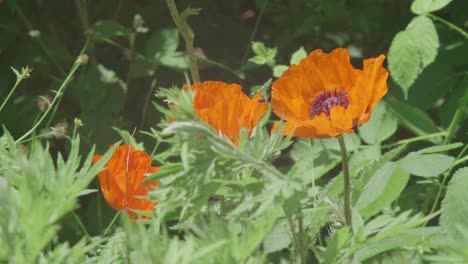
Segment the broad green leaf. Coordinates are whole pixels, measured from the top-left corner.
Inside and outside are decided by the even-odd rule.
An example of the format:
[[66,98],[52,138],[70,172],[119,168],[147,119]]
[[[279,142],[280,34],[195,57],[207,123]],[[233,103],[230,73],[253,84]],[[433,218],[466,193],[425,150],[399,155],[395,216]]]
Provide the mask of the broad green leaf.
[[412,3],[411,7],[411,11],[416,14],[421,15],[425,14],[442,9],[444,7],[449,4],[452,0],[416,0]]
[[171,68],[180,69],[184,70],[189,68],[189,62],[188,58],[186,54],[181,52],[175,52],[173,53],[165,54],[162,56],[156,58],[157,62],[164,66]]
[[177,29],[173,28],[166,28],[156,33],[150,37],[146,43],[146,55],[151,58],[155,58],[159,54],[165,54],[174,53],[177,49],[179,42],[179,34]]
[[278,78],[279,77],[288,69],[288,66],[284,65],[278,65],[273,68],[273,76]]
[[134,78],[140,78],[144,77],[153,76],[155,73],[158,66],[156,62],[156,61],[153,60],[142,56],[136,56],[131,60],[130,64],[129,75]]
[[301,60],[307,57],[307,53],[303,47],[300,48],[292,54],[290,62],[291,65],[295,64],[299,64]]
[[428,18],[424,16],[418,16],[413,19],[404,31],[398,33],[393,40],[388,54],[389,68],[392,77],[402,88],[406,99],[409,91],[408,90],[423,69],[425,67],[434,61],[438,51],[439,43],[438,35],[433,22]]
[[[424,112],[418,108],[412,106],[404,102],[398,100],[394,98],[390,98],[387,102],[390,110],[396,115],[399,120],[401,124],[419,136],[431,134],[438,132],[435,125],[433,120]],[[437,143],[441,143],[441,137],[428,139],[432,142]]]
[[400,85],[403,90],[406,98],[407,96],[409,87],[414,83],[420,70],[420,60],[419,49],[417,45],[413,39],[411,34],[405,31],[397,33],[392,42],[388,54],[388,67],[391,75],[395,82]]
[[94,34],[95,40],[98,41],[104,41],[107,39],[111,39],[115,37],[122,36],[127,36],[130,34],[128,30],[123,26],[119,23],[114,20],[102,20],[95,23]]
[[405,187],[409,179],[409,174],[400,168],[399,169],[398,163],[388,162],[373,175],[365,187],[361,195],[356,203],[356,206],[359,210],[364,218],[366,219],[374,215],[393,202],[398,197]]
[[278,221],[272,229],[272,230],[265,239],[263,244],[263,248],[265,251],[265,253],[269,253],[281,250],[288,247],[291,243],[291,235],[286,221]]
[[468,194],[467,190],[468,182],[468,167],[464,167],[456,171],[448,185],[447,192],[442,204],[441,209],[440,225],[448,234],[448,235],[458,242],[466,245],[467,241],[461,234],[460,229],[466,229],[468,225]]
[[369,144],[373,144],[381,142],[385,140],[391,136],[396,132],[398,125],[398,120],[391,112],[387,110],[386,104],[384,102],[380,102],[374,109],[371,116],[370,120],[366,123],[358,128],[359,134],[364,141]]
[[435,177],[439,175],[444,172],[451,167],[455,159],[449,156],[441,154],[426,154],[418,155],[416,154],[412,155],[410,154],[404,158],[400,161],[400,165],[403,169],[409,173],[417,176],[426,177]]
[[413,19],[408,26],[406,31],[410,32],[412,38],[415,42],[418,47],[419,54],[421,55],[422,69],[434,61],[436,57],[438,51],[439,45],[439,41],[437,32],[434,24],[431,19],[425,16],[418,16]]

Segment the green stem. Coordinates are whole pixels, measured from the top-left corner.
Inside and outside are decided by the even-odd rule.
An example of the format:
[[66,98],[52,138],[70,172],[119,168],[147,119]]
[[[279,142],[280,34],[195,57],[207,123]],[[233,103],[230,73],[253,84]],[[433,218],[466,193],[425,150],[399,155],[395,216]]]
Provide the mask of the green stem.
[[118,215],[119,216],[121,211],[118,211],[115,215],[110,223],[103,234],[102,237],[105,237],[106,235],[110,230],[110,229],[116,221],[118,219]]
[[295,228],[292,220],[288,213],[284,209],[285,213],[289,228],[290,228],[292,234],[292,238],[293,246],[296,252],[296,254],[300,251],[299,246],[299,241],[296,235]]
[[151,84],[145,97],[144,103],[142,111],[142,115],[139,128],[142,130],[146,122],[146,117],[148,109],[149,103],[151,100],[151,95],[153,95],[153,92],[156,86],[156,82],[157,82],[156,78],[154,78]]
[[166,2],[172,17],[180,33],[185,40],[186,48],[189,58],[191,73],[192,79],[194,83],[200,82],[200,78],[198,68],[197,59],[197,55],[193,45],[194,39],[194,34],[189,26],[186,21],[181,18],[176,6],[174,0],[167,0]]
[[342,158],[342,166],[344,178],[344,206],[345,222],[347,226],[352,226],[351,201],[350,178],[348,164],[347,152],[343,136],[341,135],[337,137],[340,146]]
[[244,65],[247,59],[251,46],[251,44],[255,36],[258,29],[259,24],[262,18],[269,1],[270,0],[265,0],[264,4],[261,10],[254,26],[254,28],[250,37],[249,42],[244,53],[244,55],[241,61],[240,69]]
[[0,107],[0,113],[10,98],[11,96],[14,92],[19,84],[23,79],[24,78],[17,78],[16,82],[15,83],[15,84],[10,92],[7,96],[6,99],[5,99]]
[[73,210],[72,212],[71,212],[73,216],[81,228],[84,233],[85,233],[86,237],[90,238],[90,236],[83,224],[81,220],[76,214]]
[[50,105],[41,117],[30,130],[17,140],[16,139],[16,143],[21,141],[31,134],[43,121],[53,107],[55,103],[62,94],[63,91],[71,79],[73,75],[80,66],[82,63],[79,58],[75,61],[75,62],[70,71],[70,72],[60,87]]
[[243,80],[245,79],[243,75],[241,74],[240,74],[231,68],[223,64],[213,60],[205,57],[200,57],[202,58],[198,58],[203,62],[207,62],[205,63],[211,64],[222,69],[223,69],[232,74],[241,80]]
[[383,145],[382,148],[389,148],[400,145],[403,145],[415,142],[429,140],[429,139],[441,136],[447,136],[448,132],[437,132],[439,133],[435,133],[422,136],[415,137],[408,139],[402,140],[389,144]]
[[460,120],[464,114],[466,106],[468,99],[468,89],[466,89],[463,97],[460,101],[460,102],[452,119],[447,132],[447,135],[444,141],[444,145],[446,145],[450,143],[453,137],[457,126],[460,121]]
[[429,17],[435,20],[444,24],[450,28],[456,31],[461,34],[464,38],[468,38],[468,32],[464,31],[463,29],[448,21],[440,17],[433,14],[428,14]]
[[297,218],[298,223],[299,233],[299,242],[298,240],[300,247],[300,255],[301,263],[304,264],[306,263],[307,259],[307,247],[305,241],[305,236],[303,224],[303,216],[301,207],[299,205]]

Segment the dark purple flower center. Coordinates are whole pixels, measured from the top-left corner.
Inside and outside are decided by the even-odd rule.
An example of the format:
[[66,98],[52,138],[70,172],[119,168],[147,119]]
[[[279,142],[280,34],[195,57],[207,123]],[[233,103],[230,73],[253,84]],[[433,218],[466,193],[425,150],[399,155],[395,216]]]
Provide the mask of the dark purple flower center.
[[346,109],[348,107],[349,103],[346,92],[336,89],[332,90],[327,90],[316,95],[313,101],[309,110],[311,120],[322,113],[326,114],[329,119],[330,117],[330,111],[333,107],[337,106],[341,106]]

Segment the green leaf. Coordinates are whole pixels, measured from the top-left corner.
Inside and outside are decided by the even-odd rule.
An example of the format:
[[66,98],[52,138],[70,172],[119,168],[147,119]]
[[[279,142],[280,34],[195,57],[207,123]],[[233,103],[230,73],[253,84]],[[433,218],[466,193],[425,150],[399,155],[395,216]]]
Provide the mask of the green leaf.
[[468,225],[468,192],[465,190],[468,185],[468,167],[465,167],[458,170],[453,176],[448,185],[446,195],[442,203],[441,210],[440,225],[448,234],[452,238],[458,242],[466,245],[468,242],[461,234],[460,229],[464,228],[465,230]]
[[406,99],[409,91],[408,90],[423,69],[425,67],[434,61],[438,51],[439,41],[436,29],[434,23],[428,18],[424,16],[418,16],[413,19],[404,31],[398,33],[393,40],[388,55],[389,69],[392,77],[402,88]]
[[417,176],[426,177],[436,177],[450,168],[455,160],[454,158],[446,155],[440,154],[432,154],[412,155],[410,154],[404,158],[400,161],[400,165],[403,169],[409,173]]
[[[416,134],[416,135],[421,136],[431,134],[438,132],[434,123],[434,122],[425,112],[418,108],[398,100],[390,97],[387,102],[390,109],[397,117],[402,125]],[[428,139],[432,142],[437,143],[441,143],[441,137]]]
[[379,143],[385,140],[391,136],[396,132],[398,125],[398,120],[391,112],[387,110],[386,104],[383,102],[379,102],[372,112],[370,120],[362,126],[358,127],[359,133],[361,137],[366,143],[371,144]]
[[443,152],[451,150],[465,146],[464,145],[464,144],[460,142],[456,142],[458,143],[451,143],[453,144],[435,146],[422,149],[419,150],[415,153],[420,154],[428,154],[432,153]]
[[431,19],[425,16],[418,16],[411,21],[406,30],[406,31],[410,32],[412,38],[415,42],[418,47],[418,51],[421,57],[422,66],[421,70],[435,60],[438,51],[439,45],[439,41],[437,32],[434,24]]
[[395,81],[403,90],[406,98],[409,87],[413,84],[416,79],[420,69],[420,56],[418,50],[419,49],[409,33],[405,31],[397,33],[392,42],[388,54],[388,67],[392,77]]
[[164,66],[171,68],[185,70],[185,69],[189,69],[189,62],[188,57],[186,53],[180,52],[173,52],[175,53],[166,54],[160,57],[156,58],[157,62]]
[[107,39],[111,39],[120,36],[126,36],[128,37],[130,33],[126,28],[119,23],[114,20],[100,20],[102,21],[98,21],[95,23],[94,32],[94,36],[96,41],[104,41]]
[[279,78],[288,68],[288,66],[284,65],[278,65],[273,68],[273,76]]
[[267,49],[263,43],[261,42],[253,42],[252,45],[252,49],[256,55],[266,55],[267,53]]
[[365,187],[361,195],[356,203],[356,207],[360,210],[362,216],[366,219],[374,215],[393,202],[398,197],[405,187],[409,179],[409,174],[400,168],[399,169],[398,163],[388,162],[374,174]]
[[167,54],[176,52],[179,42],[179,34],[177,28],[167,28],[160,31],[154,34],[150,37],[146,43],[146,55],[151,58],[155,58],[159,54]]
[[248,60],[256,64],[261,65],[268,64],[266,65],[273,66],[275,63],[275,57],[277,52],[277,48],[268,48],[261,42],[253,42],[252,46],[252,50],[253,50],[255,54],[256,55]]
[[158,66],[156,62],[148,58],[141,56],[136,55],[131,61],[130,64],[129,75],[134,78],[140,78],[144,77],[153,76],[155,73]]
[[416,14],[420,15],[425,14],[442,9],[444,7],[449,4],[452,0],[416,0],[412,3],[411,7],[411,11]]
[[303,59],[307,57],[307,53],[303,47],[300,47],[299,49],[292,54],[290,62],[291,65],[295,64],[299,64],[299,62]]
[[272,229],[272,230],[265,239],[263,244],[263,248],[265,251],[265,253],[269,253],[281,250],[288,247],[291,243],[291,237],[289,229],[287,225],[286,221],[280,221],[275,224],[275,225]]

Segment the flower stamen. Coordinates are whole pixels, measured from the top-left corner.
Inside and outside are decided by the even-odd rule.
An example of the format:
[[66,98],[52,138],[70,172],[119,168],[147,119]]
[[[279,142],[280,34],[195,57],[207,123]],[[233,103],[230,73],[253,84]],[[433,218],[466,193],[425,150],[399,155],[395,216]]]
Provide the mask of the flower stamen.
[[325,113],[329,119],[330,117],[330,111],[333,107],[337,106],[341,106],[346,109],[348,107],[349,103],[346,92],[335,89],[332,90],[327,90],[316,95],[313,101],[309,110],[310,118],[312,119],[321,114]]

